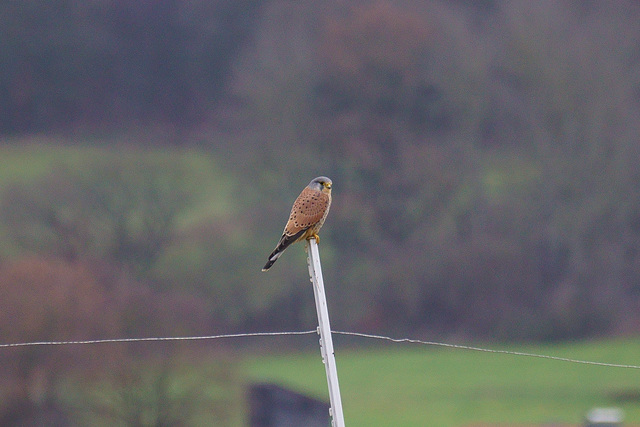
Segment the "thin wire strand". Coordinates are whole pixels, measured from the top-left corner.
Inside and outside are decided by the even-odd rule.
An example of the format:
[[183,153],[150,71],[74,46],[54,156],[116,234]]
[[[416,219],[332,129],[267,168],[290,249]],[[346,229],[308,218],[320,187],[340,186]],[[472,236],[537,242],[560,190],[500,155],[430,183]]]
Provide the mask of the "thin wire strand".
[[436,342],[405,338],[397,339],[384,336],[361,333],[353,332],[333,331],[334,334],[353,336],[383,340],[399,343],[409,343],[450,348],[492,353],[547,359],[566,362],[609,367],[635,369],[640,369],[640,366],[635,365],[619,364],[591,361],[580,360],[562,357],[522,352],[515,351],[491,349],[454,344]]
[[316,329],[308,331],[274,332],[239,333],[237,334],[227,334],[204,336],[170,337],[124,338],[88,340],[66,341],[52,341],[30,342],[16,343],[0,344],[0,348],[35,346],[56,345],[77,345],[92,344],[115,343],[149,342],[172,341],[185,341],[208,340],[226,338],[255,337],[273,336],[302,335],[317,333]]
[[[168,337],[126,338],[67,341],[49,341],[14,343],[0,344],[0,348],[13,348],[18,347],[41,346],[79,345],[113,343],[156,342],[179,341],[191,341],[249,337],[296,336],[314,334],[318,333],[317,329],[305,331],[270,332],[243,333],[202,336]],[[604,362],[590,361],[547,355],[505,350],[490,349],[463,345],[420,340],[407,338],[393,338],[385,336],[355,332],[337,331],[331,331],[335,335],[352,336],[373,339],[384,340],[396,343],[407,343],[483,352],[545,359],[580,364],[629,369],[640,369],[639,365],[608,363]]]

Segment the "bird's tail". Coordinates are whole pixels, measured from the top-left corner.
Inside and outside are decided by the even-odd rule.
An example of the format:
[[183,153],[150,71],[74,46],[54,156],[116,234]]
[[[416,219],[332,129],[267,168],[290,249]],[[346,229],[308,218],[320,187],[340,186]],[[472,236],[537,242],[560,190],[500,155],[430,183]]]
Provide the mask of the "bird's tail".
[[283,234],[278,244],[272,253],[268,256],[268,261],[262,269],[262,271],[267,271],[277,260],[282,254],[291,244],[296,242],[304,233],[307,230],[301,230],[301,231],[291,236]]
[[283,251],[278,252],[274,251],[269,257],[268,261],[262,269],[262,271],[267,271],[273,265],[283,252]]

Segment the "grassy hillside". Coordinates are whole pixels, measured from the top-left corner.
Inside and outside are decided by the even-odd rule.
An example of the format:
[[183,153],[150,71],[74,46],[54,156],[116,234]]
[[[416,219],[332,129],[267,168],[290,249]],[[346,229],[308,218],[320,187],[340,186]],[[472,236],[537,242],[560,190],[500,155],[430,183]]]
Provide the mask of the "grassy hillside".
[[[61,171],[70,171],[76,177],[89,175],[98,167],[109,164],[126,171],[135,178],[136,171],[141,174],[158,172],[157,178],[166,173],[167,179],[179,178],[181,186],[190,188],[195,196],[192,204],[179,213],[176,224],[179,230],[189,226],[204,218],[228,216],[234,212],[234,199],[230,196],[233,183],[233,179],[223,171],[217,159],[208,152],[201,150],[166,147],[145,147],[142,140],[137,146],[121,146],[115,138],[75,141],[71,138],[57,138],[42,136],[31,136],[15,140],[9,139],[0,148],[0,193],[12,185],[37,185],[54,177]],[[5,238],[0,246],[4,254],[12,254],[14,250]],[[5,224],[0,224],[0,234],[4,233]]]
[[[384,345],[368,349],[335,349],[346,423],[355,426],[463,426],[475,423],[522,424],[550,423],[579,424],[588,410],[597,406],[614,406],[624,408],[626,425],[640,424],[640,370],[584,365],[526,357],[409,345]],[[324,369],[318,353],[292,355],[272,355],[246,361],[246,373],[251,380],[273,381],[324,399],[328,399]],[[570,344],[537,346],[512,346],[507,349],[571,358],[625,364],[640,364],[640,340],[608,340]]]
[[[210,208],[216,213],[227,212],[230,206],[221,202],[231,200],[228,196],[231,184],[229,176],[221,171],[222,167],[210,152],[205,150],[189,149],[150,145],[146,148],[144,139],[138,137],[137,144],[121,145],[116,138],[83,139],[79,141],[67,137],[61,138],[41,136],[35,136],[1,140],[6,145],[0,145],[0,189],[13,182],[28,182],[42,177],[58,168],[68,168],[81,170],[95,166],[96,162],[102,160],[121,160],[128,157],[134,161],[157,162],[160,167],[162,162],[171,162],[183,166],[191,172],[189,178],[197,181],[205,190],[203,198],[211,202],[202,208]],[[134,138],[132,135],[125,138]]]

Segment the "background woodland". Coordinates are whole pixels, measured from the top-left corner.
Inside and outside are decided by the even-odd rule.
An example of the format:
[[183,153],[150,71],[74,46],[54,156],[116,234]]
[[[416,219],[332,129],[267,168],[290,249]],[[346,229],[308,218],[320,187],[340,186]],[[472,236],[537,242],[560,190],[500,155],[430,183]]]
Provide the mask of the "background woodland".
[[[327,175],[334,181],[334,202],[323,232],[321,249],[333,325],[338,329],[471,339],[556,341],[607,335],[638,335],[640,327],[640,4],[632,1],[352,1],[154,0],[141,2],[56,0],[0,3],[0,334],[2,342],[205,334],[314,328],[315,317],[302,247],[292,247],[267,275],[259,270],[279,237],[293,199],[314,176]],[[4,390],[20,402],[33,399],[34,390],[43,390],[42,403],[80,369],[110,363],[123,369],[121,385],[135,375],[117,361],[134,357],[172,373],[166,360],[154,360],[149,349],[122,345],[82,353],[71,347],[55,354],[35,348],[0,353],[8,361]],[[175,349],[175,358],[198,357],[183,349]],[[233,383],[231,369],[217,381]],[[6,418],[15,410],[4,403]]]

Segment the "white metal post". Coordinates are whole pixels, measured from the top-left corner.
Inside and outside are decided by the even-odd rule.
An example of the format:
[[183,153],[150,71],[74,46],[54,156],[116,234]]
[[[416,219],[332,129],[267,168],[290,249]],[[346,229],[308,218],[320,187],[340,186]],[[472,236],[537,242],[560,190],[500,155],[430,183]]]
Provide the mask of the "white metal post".
[[330,412],[333,427],[345,427],[339,386],[332,339],[327,305],[322,274],[319,252],[317,243],[315,239],[309,239],[305,247],[308,255],[308,264],[310,277],[313,284],[314,293],[319,325],[318,330],[320,337],[320,347],[327,378],[331,407]]

